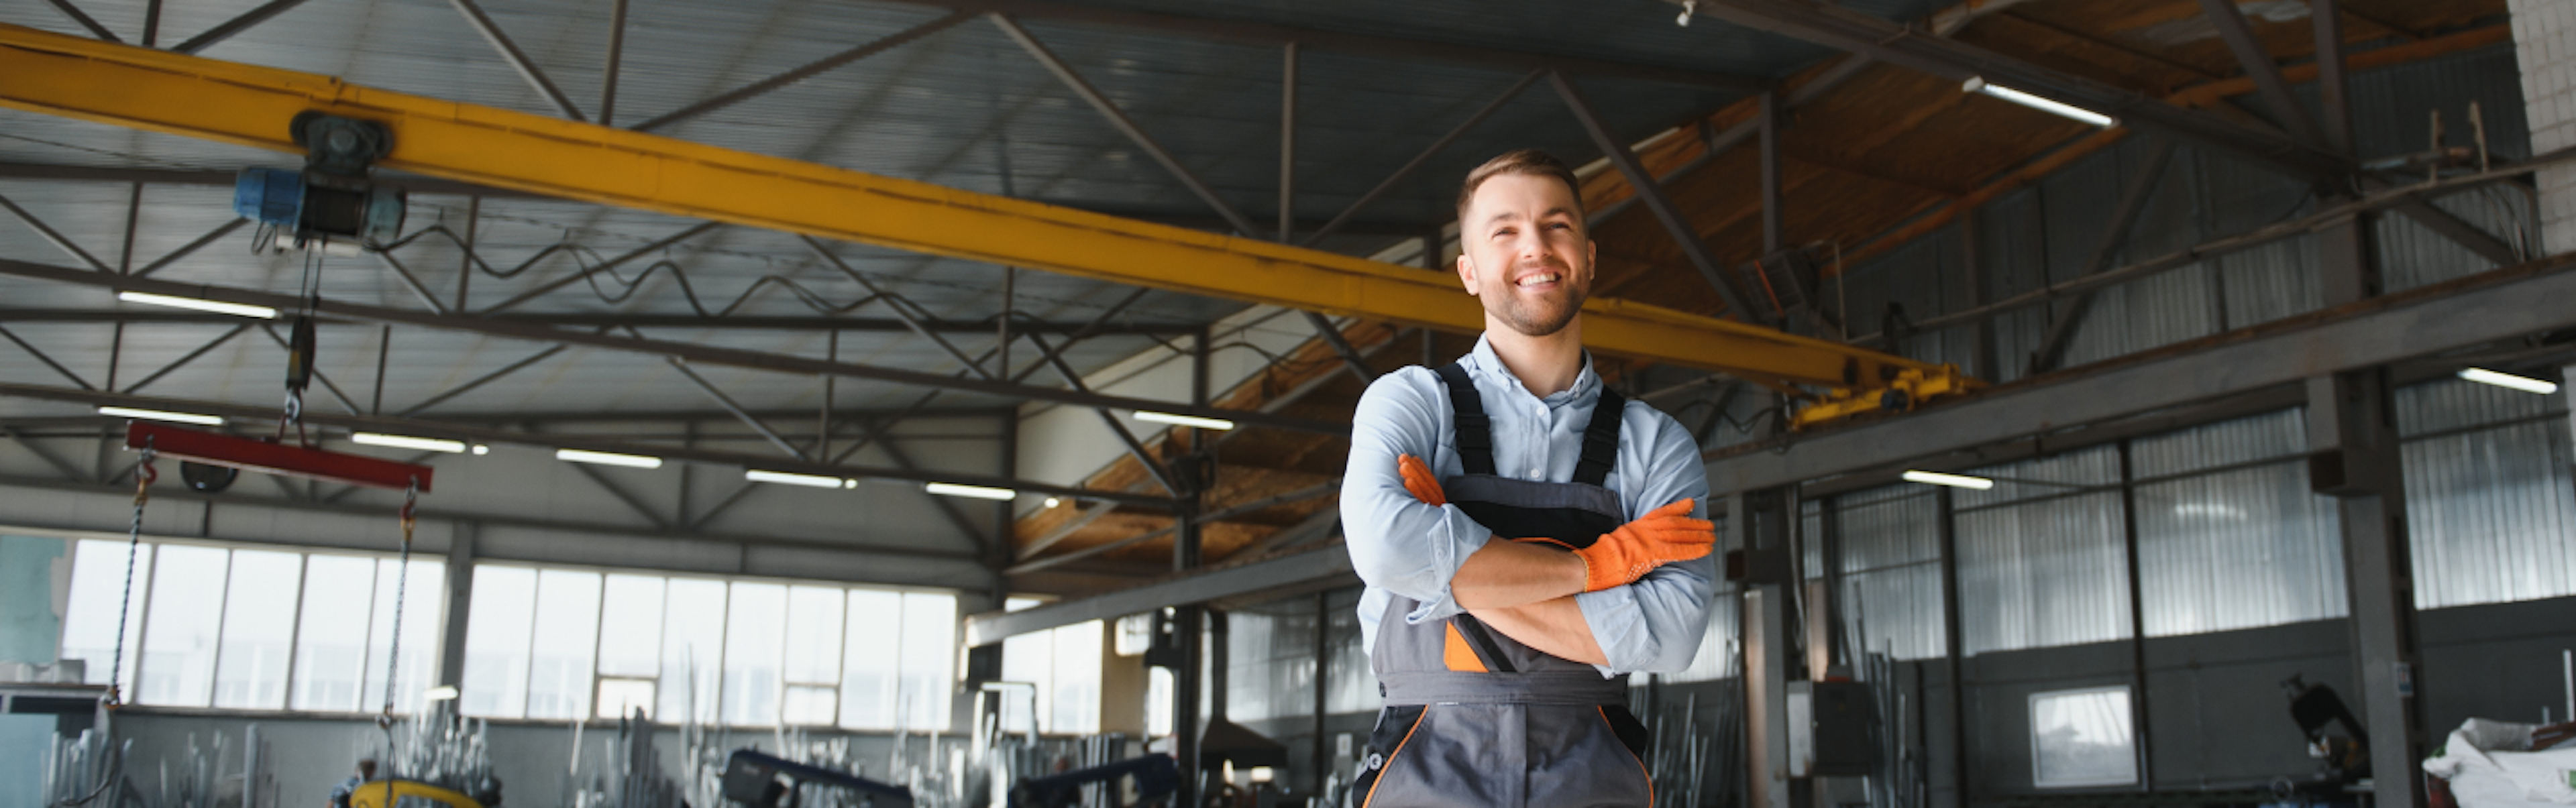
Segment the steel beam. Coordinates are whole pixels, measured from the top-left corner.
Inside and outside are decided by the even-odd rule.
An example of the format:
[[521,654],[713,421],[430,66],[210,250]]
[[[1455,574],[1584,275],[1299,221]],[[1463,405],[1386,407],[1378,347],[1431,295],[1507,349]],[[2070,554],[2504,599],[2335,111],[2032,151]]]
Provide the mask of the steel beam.
[[546,348],[530,356],[457,386],[453,387],[398,413],[396,417],[408,418],[419,414],[423,411],[558,354],[567,349],[567,345],[558,344]]
[[1247,218],[1146,132],[1113,101],[1086,80],[1071,66],[1010,17],[997,13],[986,16],[990,20],[1079,97],[1094,108],[1138,148],[1146,153],[1230,224],[1238,236],[1253,237],[1261,233]]
[[1245,597],[1268,591],[1303,590],[1359,583],[1345,548],[1330,546],[1244,565],[1207,570],[1104,595],[1012,612],[991,612],[967,616],[964,643],[968,648],[992,644],[1008,637],[1093,620],[1111,619],[1166,607]]
[[1131,11],[1046,0],[895,0],[904,3],[982,14],[998,13],[1029,20],[1044,20],[1170,34],[1197,40],[1215,39],[1266,45],[1298,44],[1303,48],[1405,60],[1439,61],[1516,71],[1546,70],[1752,92],[1768,85],[1764,79],[1726,74],[1688,67],[1558,55],[1459,44],[1449,41],[1354,33],[1345,31],[1145,11]]
[[[1542,75],[1542,71],[1534,70],[1525,74],[1503,92],[1460,123],[1352,203],[1339,214],[1306,237],[1300,244],[1311,247],[1341,229],[1360,213],[1418,170],[1433,157],[1497,112]],[[1425,255],[1436,254],[1439,239],[1434,238]],[[1426,258],[1427,264],[1437,258]]]
[[121,39],[69,0],[47,0],[55,8],[93,34],[98,39],[113,43],[123,43]]
[[[975,15],[964,12],[954,12],[942,17],[852,48],[636,124],[629,128],[641,132],[648,132],[703,115],[779,89],[814,76],[901,46],[967,21]],[[608,124],[604,110],[602,124]]]
[[135,393],[166,375],[181,368],[207,353],[235,338],[250,328],[250,324],[246,322],[237,325],[150,374],[141,380],[125,387],[121,392],[130,394]]
[[1692,226],[1686,214],[1666,196],[1624,141],[1611,132],[1576,86],[1561,73],[1551,73],[1548,78],[1559,96],[1596,145],[1628,181],[1634,195],[1648,207],[1693,266],[1720,296],[1731,311],[1748,322],[1767,323],[1773,320],[1749,304],[1749,297],[1739,288],[1704,240]]
[[1282,97],[1279,160],[1279,189],[1277,240],[1283,243],[1294,243],[1295,137],[1298,84],[1299,52],[1297,43],[1291,42],[1283,47]]
[[[468,443],[521,445],[539,448],[564,448],[659,457],[671,461],[735,468],[759,468],[793,473],[912,482],[947,482],[1014,489],[1026,493],[1075,497],[1147,507],[1170,507],[1169,498],[959,472],[928,474],[890,468],[780,459],[772,455],[699,449],[585,435],[513,431],[450,422],[391,417],[306,412],[304,422],[318,426],[456,440]],[[0,382],[0,396],[65,402],[93,406],[118,406],[209,414],[256,423],[271,422],[278,416],[274,406],[253,406],[226,402],[97,392]]]
[[[492,317],[495,321],[577,328],[613,328],[806,331],[835,330],[858,333],[914,333],[915,325],[896,318],[845,318],[821,316],[747,316],[699,317],[692,315],[623,314],[587,312],[517,313]],[[241,319],[234,315],[168,310],[137,311],[30,308],[0,308],[0,323],[115,323],[168,325],[191,324],[233,324]],[[1092,329],[1092,336],[1149,335],[1172,337],[1197,333],[1198,325],[1141,323],[1120,325],[1105,324]],[[919,327],[943,333],[989,334],[990,324],[955,320],[915,320]],[[1091,327],[1079,322],[1023,322],[1015,323],[1014,330],[1062,337]],[[322,325],[354,325],[359,321],[333,317],[325,313],[314,318]]]
[[629,4],[627,0],[612,0],[609,41],[603,71],[603,81],[599,105],[598,122],[604,126],[615,126],[614,113],[618,82],[622,69],[622,53],[626,29]]
[[[385,92],[317,76],[131,48],[0,25],[0,73],[28,79],[0,86],[0,105],[298,154],[280,123],[309,110],[380,121],[396,134],[383,167],[562,197],[1178,291],[1466,333],[1482,329],[1481,311],[1460,298],[1453,282],[1430,273],[1324,252],[1138,222],[528,114]],[[1867,387],[1894,370],[1935,368],[1895,356],[1631,302],[1595,299],[1586,304],[1586,338],[1602,353],[1761,377],[1840,387],[1848,377]]]
[[302,4],[307,0],[273,0],[242,13],[171,48],[173,52],[184,54],[195,54]]
[[[2274,123],[2311,148],[2327,153],[2344,154],[2327,140],[2291,91],[2276,62],[2253,32],[2250,23],[2233,0],[2199,0],[2204,14],[2215,27],[2261,95]],[[2333,17],[2330,10],[2319,16]]]
[[2160,130],[2277,166],[2302,179],[2328,179],[2350,173],[2349,161],[2269,132],[2244,126],[2105,83],[2066,74],[1952,39],[1921,36],[1899,23],[1845,7],[1792,0],[1695,0],[1698,12],[1739,25],[1868,56],[1887,63],[1957,81],[1979,76],[1992,83],[2113,116],[2128,125]]
[[587,120],[579,108],[556,86],[539,66],[521,50],[473,0],[449,0],[452,4],[477,32],[482,35],[523,79],[566,118],[578,122]]
[[249,219],[236,218],[217,227],[202,236],[131,273],[130,277],[146,277],[154,273],[251,223]]
[[570,466],[624,504],[634,513],[648,522],[659,532],[668,532],[672,526],[670,521],[653,512],[642,498],[626,490],[609,479],[604,472],[589,464],[574,463]]
[[6,210],[32,229],[44,240],[97,272],[109,274],[114,274],[116,270],[86,251],[38,218],[5,197],[0,197],[0,209]]
[[2327,146],[2333,153],[2350,158],[2357,157],[2354,150],[2350,98],[2343,27],[2340,10],[2340,0],[2309,0],[2314,40],[2318,92],[2321,110],[2318,128]]
[[0,328],[0,338],[5,338],[63,377],[72,382],[83,390],[97,389],[80,376],[59,363],[44,352],[24,340],[5,328]]
[[1751,489],[1862,471],[2042,433],[2299,382],[2321,373],[2378,366],[2450,350],[2576,326],[2576,312],[2534,302],[2576,298],[2576,253],[2350,304],[2067,372],[1993,388],[1954,403],[1927,407],[1905,418],[1752,443],[1709,454],[1708,474],[1713,492]]
[[[2107,269],[2111,259],[2127,241],[2146,209],[2146,204],[2161,184],[2176,147],[2171,137],[2159,137],[2151,149],[2147,161],[2116,205],[2105,231],[2077,273],[2078,278],[2094,275]],[[2029,372],[2034,374],[2057,368],[2074,333],[2089,313],[2095,293],[2085,292],[2075,296],[2051,323],[2039,349],[2031,359]]]

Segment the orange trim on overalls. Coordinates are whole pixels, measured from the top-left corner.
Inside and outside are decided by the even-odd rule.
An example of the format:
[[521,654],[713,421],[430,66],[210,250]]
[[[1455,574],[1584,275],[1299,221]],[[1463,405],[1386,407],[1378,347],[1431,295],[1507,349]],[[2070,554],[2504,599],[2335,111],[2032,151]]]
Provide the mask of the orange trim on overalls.
[[1443,654],[1443,661],[1446,668],[1453,672],[1490,672],[1454,623],[1446,624]]
[[[1645,777],[1648,790],[1648,808],[1652,808],[1655,801],[1655,788],[1650,771],[1643,760],[1635,752],[1631,751],[1632,760],[1636,760],[1642,773]],[[1596,706],[1596,712],[1601,716],[1606,728],[1610,729],[1615,742],[1618,733],[1615,723],[1611,722],[1606,715],[1606,707]],[[1618,744],[1623,751],[1629,751],[1624,742]]]
[[1391,772],[1397,756],[1408,743],[1410,739],[1423,723],[1427,721],[1429,705],[1425,705],[1423,713],[1419,714],[1414,723],[1394,749],[1389,751],[1381,763],[1377,778],[1372,781],[1370,790],[1358,807],[1365,808],[1373,803],[1375,792],[1384,782]]

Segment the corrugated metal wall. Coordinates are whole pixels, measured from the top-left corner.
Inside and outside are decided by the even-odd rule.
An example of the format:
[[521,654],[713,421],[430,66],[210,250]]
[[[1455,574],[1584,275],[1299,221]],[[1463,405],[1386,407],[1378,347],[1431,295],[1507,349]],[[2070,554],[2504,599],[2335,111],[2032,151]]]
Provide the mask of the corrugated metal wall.
[[2132,471],[2142,482],[2134,488],[2145,630],[2149,636],[2169,636],[2275,625],[2345,616],[2347,602],[2337,518],[2331,499],[2310,493],[2304,460],[2307,447],[2303,412],[2296,409],[2208,425],[2133,442]]
[[2452,379],[2402,388],[2396,394],[2418,608],[2431,608],[2576,595],[2576,479],[2572,479],[2566,392],[2541,396]]

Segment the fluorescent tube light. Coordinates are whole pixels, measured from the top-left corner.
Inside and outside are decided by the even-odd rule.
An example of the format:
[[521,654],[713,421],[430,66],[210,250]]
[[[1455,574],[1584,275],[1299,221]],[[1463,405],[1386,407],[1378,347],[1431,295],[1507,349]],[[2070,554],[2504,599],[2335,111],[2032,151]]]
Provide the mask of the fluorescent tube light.
[[429,701],[442,701],[458,699],[460,693],[456,686],[448,686],[444,685],[430,688],[424,692],[424,698]]
[[844,488],[845,482],[842,478],[761,470],[746,470],[745,478],[750,481],[835,489]]
[[475,455],[487,455],[490,451],[490,446],[482,444],[476,444],[471,447],[471,453]]
[[1214,430],[1232,430],[1235,426],[1234,421],[1151,411],[1137,410],[1133,415],[1139,420]]
[[268,307],[128,291],[117,293],[117,298],[123,301],[225,314],[262,319],[275,319],[278,314],[276,309]]
[[570,449],[558,449],[555,456],[560,461],[652,469],[658,469],[663,463],[662,458],[654,457]]
[[1912,482],[1980,490],[1992,489],[1994,482],[1990,479],[1968,476],[1913,470],[1908,470],[1901,475],[1902,479]]
[[1050,509],[1058,507],[1062,504],[1060,498],[1056,497],[1047,497],[1044,502],[1044,507]]
[[2100,127],[2114,126],[2115,120],[2107,115],[2044,98],[2010,88],[1992,84],[1979,77],[1968,79],[1963,87],[1964,91],[1978,93]]
[[925,485],[926,492],[934,494],[1001,501],[1015,499],[1018,493],[1012,489],[933,482]]
[[2470,381],[2544,395],[2557,392],[2559,385],[2543,380],[2473,367],[2462,369],[2456,373],[2459,378]]
[[467,451],[467,445],[459,441],[364,432],[352,432],[351,441],[358,444],[450,453],[462,453]]
[[101,406],[96,409],[97,414],[137,419],[163,421],[208,426],[222,426],[225,422],[221,416],[108,406]]

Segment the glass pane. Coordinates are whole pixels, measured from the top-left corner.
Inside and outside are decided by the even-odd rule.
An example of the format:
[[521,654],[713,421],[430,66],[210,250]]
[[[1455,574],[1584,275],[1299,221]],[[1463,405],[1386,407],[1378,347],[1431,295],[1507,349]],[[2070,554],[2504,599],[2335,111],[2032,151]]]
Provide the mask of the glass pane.
[[1151,667],[1148,671],[1148,692],[1146,698],[1146,734],[1153,737],[1168,736],[1172,734],[1175,685],[1172,671],[1163,667]]
[[[371,621],[369,659],[361,708],[368,710],[381,709],[386,701],[388,658],[398,650],[399,680],[393,685],[393,707],[398,714],[416,711],[435,671],[440,640],[445,568],[442,561],[416,559],[409,564],[407,580],[399,573],[403,568],[398,559],[379,560],[374,611]],[[395,612],[400,611],[400,647],[392,645]]]
[[[61,659],[84,659],[86,683],[106,684],[116,661],[120,621],[124,621],[123,687],[133,694],[133,677],[139,653],[146,581],[151,580],[154,544],[142,544],[132,555],[133,586],[127,590],[128,547],[126,542],[81,540],[74,553],[71,592],[62,626]],[[125,594],[125,604],[119,605],[120,592]]]
[[1095,620],[1055,629],[1052,633],[1054,640],[1054,688],[1050,704],[1049,732],[1094,735],[1098,728],[1102,641],[1104,636],[1104,624]]
[[1023,707],[1018,698],[1007,699],[1002,703],[1000,721],[1004,732],[1048,731],[1054,692],[1054,644],[1051,630],[1008,637],[1003,641],[1001,680],[1014,685],[1010,693],[1029,692],[1034,707]]
[[153,578],[148,621],[143,646],[139,703],[208,707],[229,552],[221,549],[165,545],[157,553],[161,573]]
[[302,571],[302,556],[294,552],[234,551],[225,608],[214,697],[215,707],[257,709],[283,709],[286,677],[294,635],[295,612]]
[[602,675],[652,678],[657,670],[664,594],[664,580],[657,577],[626,575],[610,575],[606,578],[601,619],[598,671]]
[[773,584],[735,583],[731,587],[726,630],[723,672],[722,711],[724,724],[749,726],[768,726],[777,723],[787,587]]
[[828,687],[797,685],[786,688],[782,719],[783,723],[794,725],[828,725],[833,721],[836,710],[834,688]]
[[374,560],[361,557],[314,555],[307,559],[297,643],[293,709],[348,712],[362,710],[360,689],[365,661],[365,637],[371,619]]
[[2134,784],[2137,780],[2128,690],[2122,687],[2034,693],[2029,698],[2035,785],[2053,787]]
[[[844,600],[842,590],[811,587],[794,587],[789,590],[784,675],[788,682],[830,686],[839,681]],[[831,723],[828,715],[820,723]]]
[[572,719],[588,715],[600,616],[601,576],[595,573],[549,570],[540,572],[530,666],[528,718]]
[[954,681],[953,673],[958,652],[956,603],[954,595],[934,593],[908,593],[904,594],[901,665],[902,679],[898,702],[902,707],[900,724],[907,730],[948,730]]
[[467,715],[514,718],[521,717],[525,711],[529,644],[534,614],[537,571],[525,568],[479,565],[475,567],[466,643],[466,660],[458,710]]
[[650,716],[656,700],[656,683],[649,679],[601,679],[598,690],[596,718],[620,718],[631,717],[639,710]]
[[719,674],[726,615],[726,585],[721,581],[675,578],[668,581],[665,601],[660,700],[657,716],[676,724],[685,716],[702,723],[712,723],[717,716]]
[[850,590],[846,597],[848,618],[840,704],[840,725],[847,728],[888,729],[895,727],[898,710],[897,692],[902,631],[902,595],[893,591]]

